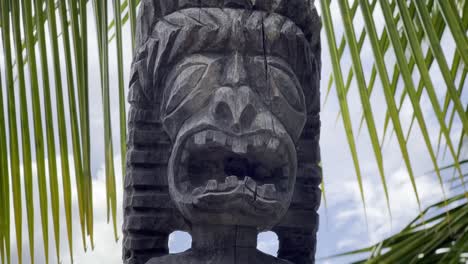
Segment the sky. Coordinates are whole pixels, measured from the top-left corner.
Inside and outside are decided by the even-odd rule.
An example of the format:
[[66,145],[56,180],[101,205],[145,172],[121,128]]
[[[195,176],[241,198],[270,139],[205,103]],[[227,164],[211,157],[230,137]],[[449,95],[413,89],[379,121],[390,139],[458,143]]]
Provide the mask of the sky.
[[[362,111],[356,85],[354,82],[348,97],[355,135],[358,139],[357,145],[363,177],[367,217],[364,211],[355,172],[341,119],[337,119],[339,107],[334,87],[321,114],[322,126],[321,147],[326,203],[322,202],[320,209],[320,228],[318,234],[318,248],[317,253],[318,263],[349,263],[349,259],[328,259],[327,256],[368,246],[398,231],[413,219],[418,211],[418,205],[395,137],[386,143],[383,151],[385,172],[389,189],[392,218],[388,213],[384,193],[366,127],[357,135]],[[96,264],[121,262],[121,233],[118,242],[114,242],[112,225],[107,223],[105,196],[104,155],[101,96],[100,90],[97,42],[95,37],[89,37],[89,65],[92,144],[91,145],[95,223],[95,251],[84,252],[81,241],[76,193],[73,197],[74,228],[73,242],[75,263],[85,263]],[[423,207],[442,199],[441,188],[435,175],[427,172],[432,171],[432,165],[419,129],[416,125],[408,145]],[[110,47],[110,66],[115,69],[110,76],[112,95],[111,101],[113,124],[113,131],[118,131],[119,112],[118,105],[115,41]],[[383,92],[377,87],[371,98],[379,135],[382,136],[386,109]],[[324,101],[331,68],[325,35],[322,30],[322,102]],[[275,256],[278,245],[276,237],[272,232],[259,234],[258,249]],[[169,246],[171,252],[180,252],[190,247],[190,236],[182,232],[177,232],[170,237]],[[128,23],[124,28],[124,40],[125,82],[128,83],[131,58],[130,32]],[[439,127],[431,111],[431,106],[427,96],[423,96],[421,103],[429,131],[439,131]],[[60,250],[63,263],[70,263],[66,234],[64,213],[62,207],[61,216],[61,237]],[[40,221],[37,216],[35,235],[36,239],[35,243],[37,263],[43,263],[43,247],[41,238]],[[436,81],[437,92],[442,101],[445,94],[445,87],[438,68],[434,66],[430,73]],[[404,130],[408,129],[412,116],[412,107],[407,101],[400,114]],[[116,173],[121,171],[119,136],[114,132],[115,165]],[[447,35],[442,39],[449,63],[455,47],[451,38]],[[370,72],[372,65],[372,52],[361,53],[365,72]],[[375,16],[375,23],[379,29],[383,29],[383,18],[377,9]],[[348,71],[351,64],[349,55],[346,53],[342,61],[343,70]],[[27,235],[23,234],[24,260],[28,263]],[[339,10],[334,5],[331,10],[333,19],[337,22],[340,18]],[[52,236],[50,232],[51,241],[50,246],[51,263],[56,263]],[[385,58],[387,65],[393,66],[395,60],[391,54]],[[122,208],[118,207],[118,228],[122,226]],[[12,242],[13,263],[16,263],[16,241]],[[357,29],[362,28],[362,20],[359,16],[354,22]],[[454,138],[459,136],[460,126],[454,125]],[[337,35],[341,35],[343,28],[337,23],[335,28]],[[118,191],[117,203],[122,204],[122,191]],[[89,32],[95,32],[94,25],[90,20]],[[122,182],[117,180],[117,190],[122,190]],[[3,54],[0,54],[0,68],[3,67]],[[365,43],[363,51],[370,50],[369,44]],[[432,142],[436,142],[437,133],[433,133]],[[461,98],[468,103],[467,93]],[[52,81],[52,65],[48,66]],[[26,234],[26,221],[22,226]],[[413,79],[420,80],[416,73]],[[66,68],[62,60],[62,71]],[[90,4],[88,12],[92,12]],[[402,92],[399,88],[397,95]],[[48,227],[52,231],[52,224]]]

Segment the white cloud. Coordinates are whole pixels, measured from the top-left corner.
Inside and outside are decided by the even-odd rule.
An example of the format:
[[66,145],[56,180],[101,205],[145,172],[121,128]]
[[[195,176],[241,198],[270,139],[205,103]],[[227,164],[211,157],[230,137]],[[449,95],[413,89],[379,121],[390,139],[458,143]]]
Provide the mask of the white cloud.
[[169,251],[171,253],[178,253],[183,252],[190,248],[191,248],[192,239],[190,234],[186,232],[178,231],[174,231],[176,232],[171,233],[169,237],[169,243],[168,241]]
[[360,242],[359,240],[355,239],[343,239],[339,241],[338,241],[337,245],[337,249],[341,250],[345,248],[348,248],[353,247]]
[[[75,189],[75,175],[71,167],[72,199],[72,214],[74,263],[102,263],[109,260],[111,264],[121,262],[121,243],[113,241],[114,234],[112,225],[107,223],[106,194],[104,168],[100,167],[93,182],[94,216],[95,248],[92,252],[89,248],[87,253],[83,250],[80,225],[78,214],[78,201]],[[37,171],[34,169],[33,174],[34,182],[33,186],[34,190],[35,222],[35,263],[44,263],[45,260],[43,250],[41,224],[39,214],[39,210],[37,184]],[[61,236],[60,251],[62,263],[71,263],[69,255],[65,215],[63,204],[63,198],[62,181],[59,177],[60,205],[60,228]],[[23,200],[23,259],[24,263],[29,263],[30,259],[28,242],[27,237],[25,204]],[[51,209],[49,204],[49,249],[50,263],[57,263],[55,252],[55,243],[53,233],[53,225],[51,217]],[[14,230],[12,227],[12,262],[17,264],[17,250]],[[122,204],[122,182],[120,176],[117,179],[117,205]],[[121,239],[122,212],[121,206],[117,206],[117,229]],[[114,160],[116,172],[120,171],[121,167],[120,156]],[[13,224],[13,214],[11,218]],[[60,164],[60,160],[56,161]]]
[[[122,236],[121,229],[123,221],[122,205],[123,189],[122,181],[120,176],[121,166],[120,156],[114,160],[116,174],[117,192],[117,230],[119,238],[118,243],[113,240],[114,234],[113,225],[107,223],[107,212],[105,198],[106,198],[105,171],[102,165],[97,173],[97,177],[93,182],[94,215],[95,245],[95,249],[86,253],[81,248],[81,237],[76,234],[74,237],[74,244],[79,247],[75,252],[75,263],[79,264],[82,263],[120,263],[122,260],[121,253],[122,251],[121,246]],[[68,252],[66,247],[63,253],[64,255]]]
[[257,246],[258,249],[263,252],[271,255],[276,256],[278,251],[279,243],[277,235],[273,232],[263,232],[258,235]]

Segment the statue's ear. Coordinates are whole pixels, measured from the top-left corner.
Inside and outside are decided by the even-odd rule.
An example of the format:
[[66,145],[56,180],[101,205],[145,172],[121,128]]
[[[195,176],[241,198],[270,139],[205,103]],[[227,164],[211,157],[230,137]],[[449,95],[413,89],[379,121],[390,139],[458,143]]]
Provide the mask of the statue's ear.
[[160,118],[158,97],[148,95],[149,88],[155,90],[150,93],[157,93],[158,87],[147,87],[151,84],[148,73],[145,52],[141,52],[133,62],[129,97],[130,107],[128,120],[127,163],[126,177],[124,183],[125,193],[124,191],[123,257],[124,263],[133,264],[145,263],[152,258],[168,254],[168,236],[174,231],[188,229],[181,215],[173,203],[169,194],[167,175],[167,167],[172,147],[172,142],[163,127]]
[[309,116],[303,132],[297,146],[298,167],[294,192],[290,207],[282,220],[273,230],[278,235],[279,243],[278,257],[296,263],[313,264],[314,260],[316,245],[316,234],[318,227],[318,216],[317,211],[320,205],[321,191],[319,188],[322,178],[322,172],[320,166],[320,148],[319,143],[320,123],[317,116]]
[[130,121],[129,130],[127,168],[127,174],[125,180],[124,211],[125,215],[123,229],[124,235],[123,246],[125,263],[144,263],[151,258],[168,254],[168,237],[173,231],[189,229],[172,201],[169,192],[167,177],[167,166],[172,146],[171,142],[160,123],[147,123],[147,118],[142,118],[146,111],[132,107],[130,111],[132,120],[140,119],[139,123]]

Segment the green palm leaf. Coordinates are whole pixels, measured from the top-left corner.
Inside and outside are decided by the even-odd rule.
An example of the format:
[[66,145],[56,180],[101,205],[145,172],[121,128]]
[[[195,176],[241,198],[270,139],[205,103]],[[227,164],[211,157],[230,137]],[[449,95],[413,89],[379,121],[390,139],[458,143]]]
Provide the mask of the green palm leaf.
[[[63,38],[62,36],[65,58],[68,93],[68,103],[70,116],[73,153],[77,190],[79,213],[82,238],[83,247],[86,249],[86,217],[87,213],[86,208],[84,205],[83,188],[83,179],[84,177],[83,172],[80,142],[79,141],[79,131],[77,111],[78,109],[76,105],[75,89],[71,50],[69,33],[66,29],[62,32]],[[59,0],[59,10],[61,25],[62,28],[68,28],[67,6],[66,5],[65,0]]]
[[[48,215],[48,203],[46,178],[44,140],[42,122],[40,98],[39,97],[39,88],[36,56],[35,47],[33,39],[32,26],[32,7],[30,1],[22,1],[21,3],[23,12],[22,13],[23,27],[25,30],[26,49],[29,62],[28,62],[30,77],[30,82],[32,98],[34,136],[37,170],[39,192],[40,210],[42,226],[45,260],[47,264],[49,261],[49,241],[48,226],[49,222]],[[33,248],[34,239],[29,231],[30,237],[31,263],[34,263],[34,253]],[[24,64],[18,61],[17,67],[22,67]],[[27,217],[35,218],[31,208],[31,215]],[[32,207],[33,201],[30,206],[28,201],[26,205]],[[32,225],[35,222],[31,221]]]
[[321,0],[322,8],[323,20],[325,25],[329,47],[332,59],[333,71],[334,77],[336,84],[337,93],[339,98],[340,108],[342,114],[344,127],[345,127],[347,137],[355,168],[362,201],[363,203],[365,213],[367,216],[366,210],[366,206],[362,181],[361,171],[358,159],[351,121],[346,93],[343,81],[342,72],[339,60],[338,50],[336,46],[335,35],[332,22],[331,17],[330,9],[325,0]]
[[[28,104],[27,100],[24,67],[22,60],[22,52],[23,50],[21,38],[21,34],[22,28],[20,22],[20,6],[18,1],[10,1],[11,14],[13,37],[13,41],[15,48],[15,53],[17,62],[16,66],[18,74],[20,105],[21,140],[22,149],[24,185],[26,206],[28,229],[29,245],[31,262],[34,262],[34,218],[33,195],[32,162],[31,154],[30,131],[28,112]],[[22,207],[18,204],[15,210],[15,224],[17,232],[16,237],[17,241],[22,241],[22,226],[21,215],[17,210]],[[19,264],[23,263],[21,255],[22,251],[22,246],[17,243],[18,251],[18,260]],[[15,197],[14,202],[21,204],[21,200]],[[44,233],[44,239],[48,244],[47,234]],[[15,176],[18,186],[20,185],[19,180],[20,174],[17,179]],[[46,221],[47,220],[43,219],[43,228]]]
[[391,216],[390,201],[388,193],[388,189],[385,177],[382,153],[380,148],[378,136],[375,123],[368,92],[360,57],[360,52],[362,45],[359,49],[355,36],[354,28],[352,25],[351,17],[348,11],[350,9],[348,5],[345,1],[339,1],[340,10],[345,24],[349,24],[350,25],[345,32],[346,37],[351,53],[353,70],[356,75],[359,88],[359,92],[361,97],[361,102],[364,110],[364,114],[376,159],[383,185],[389,213]]
[[[3,156],[9,156],[10,160],[11,189],[13,201],[15,227],[16,233],[16,238],[21,237],[22,233],[22,229],[21,225],[22,219],[21,190],[18,134],[16,115],[16,103],[14,87],[14,82],[12,69],[12,50],[9,39],[10,41],[9,1],[0,1],[0,5],[2,20],[2,39],[4,51],[5,65],[5,71],[8,108],[7,107],[8,116],[9,154],[4,146],[2,149]],[[10,250],[10,216],[9,204],[8,202],[5,206],[9,208],[5,212],[5,219],[4,242],[7,262],[10,263],[11,259]],[[22,247],[21,243],[18,243],[18,254],[22,253]],[[3,108],[3,100],[2,102],[2,110]],[[8,182],[7,178],[4,182]],[[9,201],[9,197],[5,200]],[[7,197],[10,193],[9,191]]]
[[[48,156],[47,155],[49,176],[50,190],[51,203],[54,232],[55,247],[58,261],[60,261],[60,232],[59,209],[59,191],[57,170],[56,163],[57,165],[56,159],[54,131],[53,123],[52,104],[48,71],[42,71],[42,88],[44,95],[45,121],[46,125],[47,150]],[[45,13],[42,9],[43,4],[43,0],[34,0],[36,30],[40,51],[41,69],[47,69],[48,65],[47,53],[45,37],[45,33],[43,21],[45,21]],[[46,180],[42,178],[44,186]],[[40,114],[38,118],[40,121]]]
[[[9,219],[10,215],[9,204],[9,196],[10,192],[9,181],[9,170],[7,152],[7,145],[5,141],[0,141],[0,197],[2,202],[0,202],[0,255],[2,263],[6,263],[6,251],[10,249],[7,246],[7,240],[9,240],[8,233],[9,235]],[[0,138],[6,138],[6,127],[7,125],[3,106],[0,110]],[[3,102],[4,98],[2,85],[1,78],[0,80],[0,101]]]
[[[115,240],[118,240],[118,236],[116,220],[116,210],[117,206],[116,201],[116,184],[115,179],[112,137],[111,125],[110,106],[109,67],[108,59],[109,61],[108,41],[107,2],[105,1],[94,0],[93,4],[95,19],[97,27],[97,32],[98,46],[100,57],[101,81],[102,97],[103,101],[104,125],[105,158],[106,172],[107,196],[108,222],[111,214],[112,216],[115,236]],[[122,86],[120,90],[124,90]]]
[[[67,234],[71,261],[73,262],[73,250],[72,213],[71,186],[69,159],[68,158],[68,151],[67,132],[65,120],[65,112],[64,99],[61,77],[61,73],[59,57],[58,35],[56,25],[55,5],[53,0],[47,0],[47,16],[49,27],[49,36],[53,57],[54,80],[56,97],[56,108],[58,124],[58,134],[60,149],[61,171],[61,175],[63,183],[63,193]],[[51,185],[53,180],[53,176],[51,173]]]
[[[460,194],[435,204],[427,208],[422,215],[413,220],[411,223],[400,232],[368,248],[342,254],[338,256],[348,256],[366,252],[370,254],[374,248],[379,247],[379,252],[375,253],[368,259],[356,262],[354,263],[393,263],[397,262],[406,263],[461,263],[461,254],[467,251],[468,234],[467,230],[468,222],[468,205],[464,194]],[[439,249],[448,248],[449,250],[444,253],[440,253]]]
[[[118,0],[114,0],[113,3],[114,16],[116,28],[115,29],[116,35],[117,49],[117,57],[119,85],[119,99],[120,121],[120,146],[126,146],[126,128],[127,124],[126,119],[126,106],[125,89],[123,63],[123,51],[122,28],[121,13],[120,4]],[[126,151],[125,147],[121,147],[122,175],[125,175]],[[134,5],[130,2],[130,6]]]
[[[452,76],[450,75],[450,71],[440,43],[437,38],[435,31],[431,25],[431,21],[429,12],[424,4],[424,3],[417,1],[415,3],[422,26],[429,40],[430,46],[437,61],[443,76],[447,85],[447,89],[449,92],[451,98],[462,122],[465,133],[468,133],[468,118],[465,113],[464,107],[459,98]],[[461,43],[464,44],[465,42]]]

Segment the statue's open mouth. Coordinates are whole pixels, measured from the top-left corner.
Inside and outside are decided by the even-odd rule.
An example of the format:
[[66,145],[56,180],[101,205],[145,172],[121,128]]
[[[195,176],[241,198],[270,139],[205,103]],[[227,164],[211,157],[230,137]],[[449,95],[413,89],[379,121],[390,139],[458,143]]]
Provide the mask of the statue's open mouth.
[[213,200],[226,196],[233,198],[250,196],[255,201],[269,203],[282,200],[290,187],[291,174],[294,170],[294,157],[291,157],[295,147],[291,141],[275,135],[270,131],[263,131],[242,135],[233,135],[217,130],[208,129],[196,132],[184,137],[176,152],[176,164],[181,164],[175,169],[176,173],[174,179],[179,192],[185,195],[189,194],[196,199]]

